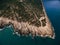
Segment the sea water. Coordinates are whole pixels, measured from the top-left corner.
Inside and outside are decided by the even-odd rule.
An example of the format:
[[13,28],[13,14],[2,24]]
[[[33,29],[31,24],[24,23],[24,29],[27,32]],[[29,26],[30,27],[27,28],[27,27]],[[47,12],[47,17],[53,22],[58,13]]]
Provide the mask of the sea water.
[[46,38],[36,37],[34,39],[30,37],[28,37],[20,36],[20,37],[16,35],[13,35],[13,30],[15,30],[11,27],[7,27],[9,28],[5,27],[1,32],[0,30],[0,45],[60,45],[60,1],[56,0],[51,1],[53,0],[44,0],[43,3],[44,1],[44,6],[46,10],[46,12],[55,30],[56,35],[55,39]]

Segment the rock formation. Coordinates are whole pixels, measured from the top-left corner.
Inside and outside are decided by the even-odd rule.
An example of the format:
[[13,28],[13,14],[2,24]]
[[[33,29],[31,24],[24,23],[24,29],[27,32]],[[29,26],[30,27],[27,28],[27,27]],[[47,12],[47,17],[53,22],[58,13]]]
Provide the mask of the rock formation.
[[[17,0],[13,1],[9,1],[11,2],[7,1],[6,2],[0,1],[0,28],[4,28],[4,26],[5,26],[9,25],[7,26],[12,25],[14,29],[14,31],[17,35],[21,35],[28,36],[26,35],[34,37],[37,36],[45,37],[49,37],[54,39],[55,37],[55,35],[53,27],[52,27],[50,22],[46,14],[43,4],[41,0]],[[1,4],[1,2],[2,2],[2,3]]]

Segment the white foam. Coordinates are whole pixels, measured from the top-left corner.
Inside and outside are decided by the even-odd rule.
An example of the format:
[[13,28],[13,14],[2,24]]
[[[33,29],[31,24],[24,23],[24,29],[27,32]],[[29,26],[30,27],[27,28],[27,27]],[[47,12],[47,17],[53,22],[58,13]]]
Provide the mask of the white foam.
[[1,32],[3,29],[0,29]]

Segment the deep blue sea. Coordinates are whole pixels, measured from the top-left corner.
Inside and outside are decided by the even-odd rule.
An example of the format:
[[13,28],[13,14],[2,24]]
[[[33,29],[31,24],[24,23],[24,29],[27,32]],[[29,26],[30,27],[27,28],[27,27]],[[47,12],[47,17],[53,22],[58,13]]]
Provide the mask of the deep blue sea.
[[44,1],[44,6],[46,10],[46,12],[55,30],[56,35],[55,39],[46,38],[36,37],[33,39],[30,37],[19,37],[19,36],[11,34],[13,33],[13,28],[11,27],[7,28],[6,26],[3,30],[4,31],[0,31],[0,45],[60,45],[60,1],[56,0],[44,0],[43,3]]

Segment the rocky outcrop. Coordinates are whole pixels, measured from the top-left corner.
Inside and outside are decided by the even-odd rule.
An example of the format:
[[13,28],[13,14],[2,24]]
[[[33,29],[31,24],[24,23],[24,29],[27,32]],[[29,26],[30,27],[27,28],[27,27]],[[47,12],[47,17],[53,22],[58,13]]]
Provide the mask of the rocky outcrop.
[[4,4],[1,5],[4,6],[5,4],[5,7],[1,9],[0,10],[0,27],[2,28],[7,25],[10,26],[8,25],[12,25],[14,27],[14,31],[17,35],[21,36],[19,35],[24,35],[25,36],[29,35],[33,37],[38,36],[45,37],[49,37],[54,39],[55,37],[55,35],[53,27],[52,27],[50,22],[47,16],[43,5],[41,1],[42,0],[34,0],[36,1],[32,0],[34,1],[30,0],[26,0],[22,1],[22,2],[18,0],[18,1],[13,2],[15,3],[7,3],[7,2]]

